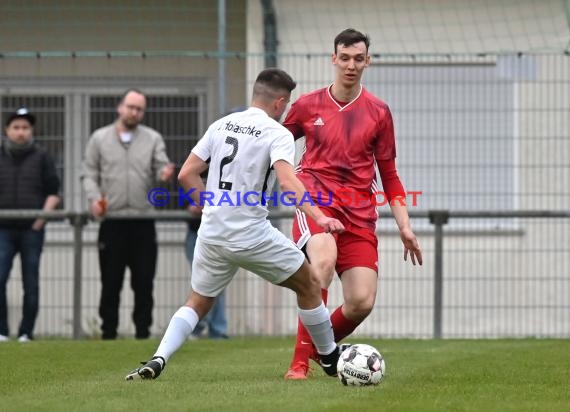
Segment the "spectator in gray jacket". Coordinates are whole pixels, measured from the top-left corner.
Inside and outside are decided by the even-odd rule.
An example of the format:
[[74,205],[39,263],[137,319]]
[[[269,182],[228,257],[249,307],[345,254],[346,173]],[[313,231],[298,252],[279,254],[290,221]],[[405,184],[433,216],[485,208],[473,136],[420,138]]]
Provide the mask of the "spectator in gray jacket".
[[[164,140],[158,132],[141,124],[146,108],[146,96],[138,90],[130,89],[123,94],[117,109],[118,117],[116,122],[95,131],[87,144],[82,179],[92,215],[100,219],[109,211],[136,212],[153,209],[147,197],[157,180],[165,182],[171,179],[175,168],[166,155]],[[157,255],[156,231],[153,220],[111,219],[101,221],[98,238],[99,258],[102,286],[99,311],[102,322],[102,339],[113,339],[117,337],[118,311],[125,270],[128,265],[131,273],[131,287],[134,293],[134,309],[132,317],[136,330],[135,338],[142,339],[149,338],[152,321],[153,297],[153,282],[155,274]]]

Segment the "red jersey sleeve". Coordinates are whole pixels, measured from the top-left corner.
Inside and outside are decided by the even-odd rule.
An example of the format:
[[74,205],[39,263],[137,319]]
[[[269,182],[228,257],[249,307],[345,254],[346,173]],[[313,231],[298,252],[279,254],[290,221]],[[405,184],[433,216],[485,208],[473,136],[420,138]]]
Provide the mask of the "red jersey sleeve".
[[305,134],[302,127],[303,121],[301,117],[303,111],[300,106],[298,102],[292,103],[292,105],[282,125],[287,128],[293,135],[295,140],[296,140],[304,136]]
[[396,156],[396,151],[394,131],[394,127],[391,113],[388,106],[384,105],[380,112],[379,126],[376,138],[376,146],[374,152],[375,159],[379,163],[384,160],[394,159]]
[[396,196],[404,198],[406,197],[406,193],[397,173],[394,159],[390,159],[377,162],[383,189],[386,197],[390,203]]

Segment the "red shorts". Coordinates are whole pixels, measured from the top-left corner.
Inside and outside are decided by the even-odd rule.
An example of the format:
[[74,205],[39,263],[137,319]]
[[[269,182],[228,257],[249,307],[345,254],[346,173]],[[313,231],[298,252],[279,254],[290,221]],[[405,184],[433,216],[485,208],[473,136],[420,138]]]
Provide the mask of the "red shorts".
[[[346,222],[346,218],[335,210],[327,207],[319,206],[325,215],[339,219],[345,227],[345,232],[334,234],[337,247],[337,260],[335,269],[339,275],[349,269],[356,267],[366,267],[378,272],[378,240],[374,231],[370,229],[354,226]],[[312,235],[325,232],[325,231],[312,219],[299,210],[297,210],[294,220],[292,230],[293,239],[299,248],[303,249]]]

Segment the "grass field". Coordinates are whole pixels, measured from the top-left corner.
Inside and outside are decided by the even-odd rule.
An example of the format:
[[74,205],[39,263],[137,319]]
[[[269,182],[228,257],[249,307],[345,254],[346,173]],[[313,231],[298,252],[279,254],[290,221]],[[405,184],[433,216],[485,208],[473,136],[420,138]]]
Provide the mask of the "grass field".
[[0,344],[0,411],[79,410],[107,411],[120,410],[155,411],[296,411],[484,411],[570,411],[570,340],[509,340],[467,341],[357,340],[377,346],[387,361],[387,376],[379,386],[361,388],[345,387],[335,378],[330,378],[315,368],[311,380],[294,382],[282,380],[292,352],[292,339],[254,338],[223,341],[190,341],[172,359],[160,378],[154,381],[124,382],[124,375],[152,354],[159,341],[36,341],[25,345],[12,342]]

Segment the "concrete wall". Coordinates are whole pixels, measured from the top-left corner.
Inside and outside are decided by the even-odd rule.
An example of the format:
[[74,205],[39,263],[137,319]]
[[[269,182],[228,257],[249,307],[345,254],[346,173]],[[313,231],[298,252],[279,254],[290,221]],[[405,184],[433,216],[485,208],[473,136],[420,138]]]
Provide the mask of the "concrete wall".
[[[46,58],[25,57],[0,59],[0,77],[31,78],[35,80],[52,77],[87,78],[103,79],[116,77],[147,78],[160,77],[179,78],[180,82],[194,78],[201,79],[211,90],[208,103],[210,110],[209,119],[213,120],[218,115],[217,104],[217,59],[212,57],[204,57],[200,54],[218,50],[217,3],[208,0],[170,1],[166,4],[155,0],[121,3],[110,1],[35,1],[22,3],[6,2],[0,5],[0,54],[26,56],[41,51]],[[236,52],[245,50],[246,30],[245,22],[246,0],[227,1],[226,48],[228,52]],[[245,67],[243,59],[233,58],[226,61],[226,71],[228,79],[244,77]],[[227,87],[227,108],[244,104],[246,98],[243,87]],[[77,51],[77,56],[83,56],[80,52],[93,52],[94,56],[110,52],[112,56],[117,56],[117,52],[124,52],[124,56],[146,52],[149,57],[50,57]]]

